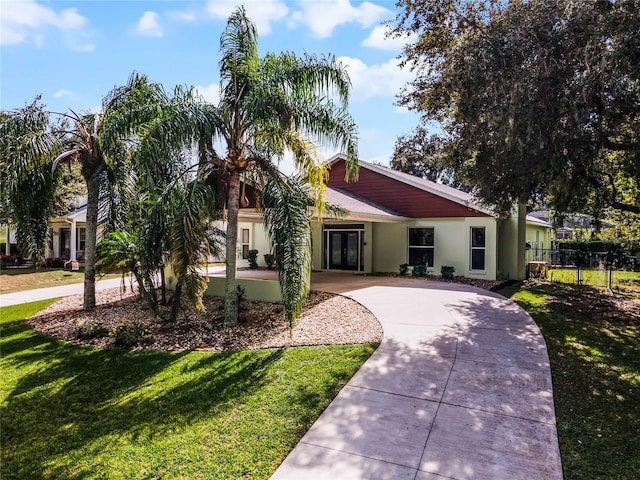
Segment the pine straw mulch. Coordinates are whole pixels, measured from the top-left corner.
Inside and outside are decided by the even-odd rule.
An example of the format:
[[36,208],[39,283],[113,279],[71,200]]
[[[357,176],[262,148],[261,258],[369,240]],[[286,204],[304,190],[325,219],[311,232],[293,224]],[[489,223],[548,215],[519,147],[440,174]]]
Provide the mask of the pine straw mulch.
[[[175,323],[171,323],[155,317],[144,300],[129,289],[124,292],[119,288],[96,292],[96,308],[91,312],[82,311],[82,294],[63,298],[50,305],[33,317],[27,319],[26,323],[43,334],[83,345],[99,348],[114,348],[113,339],[108,336],[86,340],[76,338],[73,333],[74,327],[92,321],[111,331],[117,324],[138,321],[148,324],[155,339],[153,344],[135,347],[140,349],[174,351],[197,350],[221,351],[272,348],[290,346],[334,344],[353,344],[381,342],[383,334],[382,328],[372,313],[358,303],[342,296],[312,291],[305,304],[302,314],[291,332],[284,316],[282,303],[243,301],[238,325],[231,328],[223,328],[223,299],[204,297],[205,311],[200,313],[185,301]],[[168,318],[170,307],[162,307],[162,317]]]

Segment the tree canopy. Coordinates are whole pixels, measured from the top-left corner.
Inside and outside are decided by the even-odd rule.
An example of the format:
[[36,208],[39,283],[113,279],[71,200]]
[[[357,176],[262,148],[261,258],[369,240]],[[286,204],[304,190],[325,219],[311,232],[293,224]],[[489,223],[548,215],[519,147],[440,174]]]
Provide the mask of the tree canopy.
[[[263,213],[278,265],[286,315],[291,322],[299,313],[308,288],[310,233],[309,202],[315,200],[321,207],[327,174],[325,165],[316,150],[319,144],[340,149],[346,154],[351,174],[357,168],[357,129],[347,110],[350,82],[345,68],[332,57],[298,56],[287,52],[258,55],[257,29],[242,7],[237,7],[230,16],[220,39],[220,102],[210,104],[196,98],[185,97],[185,101],[158,105],[154,122],[146,122],[136,147],[137,168],[153,182],[158,175],[158,167],[165,165],[172,150],[189,150],[197,160],[193,170],[197,172],[196,182],[205,182],[214,193],[217,207],[224,211],[226,226],[226,253],[225,327],[238,323],[238,295],[236,275],[238,223],[239,209],[252,204]],[[202,215],[197,209],[185,209],[183,217],[182,241],[201,244],[189,235]],[[287,153],[292,153],[300,177],[288,179],[278,169],[278,162]],[[117,124],[136,125],[136,118],[125,114]],[[185,288],[199,285],[196,268],[189,282],[185,279]],[[191,260],[172,253],[186,271]],[[248,199],[247,184],[257,194],[259,198]],[[194,184],[193,192],[205,192]]]
[[465,191],[469,191],[470,187],[456,175],[456,171],[448,162],[446,156],[446,141],[438,135],[431,133],[424,127],[418,126],[412,134],[403,135],[397,139],[390,164],[393,169],[422,178],[443,184]]
[[505,212],[517,201],[548,202],[559,211],[581,211],[598,215],[606,208],[640,214],[640,137],[640,0],[514,0],[506,2],[475,0],[400,0],[401,11],[392,27],[395,35],[416,34],[416,40],[406,46],[403,53],[404,65],[413,68],[416,77],[401,93],[399,103],[421,113],[426,121],[439,121],[449,143],[447,162],[476,187],[477,196]]

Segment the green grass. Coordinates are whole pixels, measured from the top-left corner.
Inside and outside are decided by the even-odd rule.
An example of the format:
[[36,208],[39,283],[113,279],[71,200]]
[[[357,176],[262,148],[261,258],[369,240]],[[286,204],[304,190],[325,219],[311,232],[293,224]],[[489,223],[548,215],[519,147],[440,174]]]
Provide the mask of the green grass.
[[[39,288],[51,287],[76,283],[82,283],[84,280],[84,273],[80,271],[68,271],[60,269],[56,269],[38,270],[32,268],[28,269],[2,269],[0,272],[0,293],[10,293]],[[108,278],[116,278],[121,276],[121,274],[108,274],[110,275],[99,276],[97,280]]]
[[[580,281],[582,285],[603,286],[609,286],[610,274],[608,270],[585,269],[580,269]],[[547,273],[547,278],[550,282],[572,284],[578,284],[577,268],[567,268],[565,269],[550,269]],[[640,287],[640,272],[622,271],[614,271],[611,272],[611,286],[635,286]]]
[[42,336],[25,326],[23,319],[45,306],[47,302],[1,308],[0,406],[2,410],[1,450],[2,454],[0,479],[80,479],[97,478],[130,479],[162,478],[217,479],[268,478],[303,434],[357,369],[374,350],[375,345],[310,347],[222,353],[194,352],[180,353],[89,349]]
[[541,329],[548,347],[552,370],[558,429],[565,479],[639,479],[640,474],[640,294],[636,291],[617,292],[616,296],[594,288],[552,284],[541,284],[521,288],[513,287],[500,292],[521,304],[533,317]]

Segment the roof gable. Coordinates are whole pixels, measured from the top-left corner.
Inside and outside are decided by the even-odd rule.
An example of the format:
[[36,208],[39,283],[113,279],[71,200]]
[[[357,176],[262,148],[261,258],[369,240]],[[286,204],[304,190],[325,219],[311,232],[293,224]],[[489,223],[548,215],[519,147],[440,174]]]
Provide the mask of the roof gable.
[[422,218],[457,217],[474,217],[495,216],[490,210],[478,204],[471,195],[453,188],[380,166],[361,161],[357,181],[348,182],[344,181],[346,172],[345,159],[341,156],[335,156],[330,162],[330,168],[328,186],[345,190],[374,202],[405,217]]

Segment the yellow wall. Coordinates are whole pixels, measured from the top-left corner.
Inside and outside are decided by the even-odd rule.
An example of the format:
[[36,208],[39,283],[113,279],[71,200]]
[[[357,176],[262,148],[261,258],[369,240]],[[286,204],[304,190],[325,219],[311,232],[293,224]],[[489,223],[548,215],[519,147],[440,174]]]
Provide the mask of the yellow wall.
[[526,252],[527,261],[549,261],[549,256],[547,250],[551,248],[551,228],[537,225],[527,224],[526,229],[526,240],[532,247]]
[[[276,302],[282,301],[282,298],[279,281],[274,280],[250,279],[242,278],[237,278],[238,285],[245,289],[246,298],[253,301]],[[225,292],[226,278],[222,277],[209,277],[207,288],[204,295],[208,296],[225,297]]]
[[258,256],[257,260],[259,267],[265,267],[264,254],[271,253],[272,248],[263,225],[261,222],[256,223],[244,222],[239,222],[237,245],[236,251],[237,255],[237,267],[248,267],[249,263],[247,259],[242,259],[242,229],[249,229],[249,241],[250,249],[258,250]]
[[[411,222],[399,224],[375,224],[373,230],[373,239],[374,249],[372,270],[378,272],[399,272],[399,265],[408,261],[408,227],[434,227],[434,263],[433,274],[440,275],[441,266],[455,266],[455,276],[492,280],[496,278],[496,257],[497,241],[496,220],[490,217],[468,218],[446,218],[418,220]],[[482,271],[471,271],[470,264],[471,227],[486,227],[485,261],[486,269]]]

